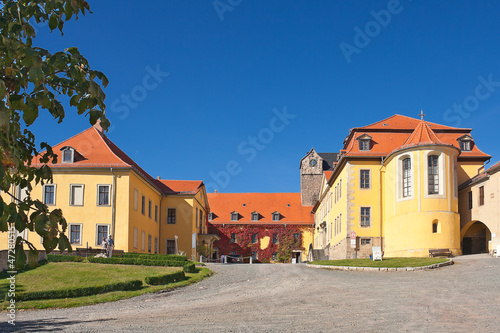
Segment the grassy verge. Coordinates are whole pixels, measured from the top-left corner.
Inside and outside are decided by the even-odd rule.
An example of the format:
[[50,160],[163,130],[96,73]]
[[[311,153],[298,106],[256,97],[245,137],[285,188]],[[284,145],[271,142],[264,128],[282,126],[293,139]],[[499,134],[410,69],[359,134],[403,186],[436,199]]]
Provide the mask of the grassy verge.
[[[181,270],[183,268],[114,265],[83,263],[50,263],[33,270],[18,274],[16,280],[16,291],[27,291],[84,287],[89,286],[138,279],[143,281],[147,276],[160,275]],[[208,268],[199,268],[196,273],[186,273],[187,279],[182,281],[161,286],[153,286],[145,285],[140,290],[111,292],[103,294],[74,298],[47,300],[37,300],[21,302],[16,302],[16,309],[35,309],[56,308],[75,307],[119,300],[129,298],[147,293],[169,290],[198,282],[212,274]],[[4,301],[4,295],[8,287],[7,279],[1,279],[0,284],[0,295],[1,299],[0,308],[4,311],[8,303]]]
[[374,261],[370,259],[355,259],[333,260],[326,260],[316,261],[310,262],[310,264],[319,265],[342,266],[361,267],[385,267],[389,268],[410,267],[418,267],[431,265],[445,262],[449,259],[437,258],[385,258],[381,261]]

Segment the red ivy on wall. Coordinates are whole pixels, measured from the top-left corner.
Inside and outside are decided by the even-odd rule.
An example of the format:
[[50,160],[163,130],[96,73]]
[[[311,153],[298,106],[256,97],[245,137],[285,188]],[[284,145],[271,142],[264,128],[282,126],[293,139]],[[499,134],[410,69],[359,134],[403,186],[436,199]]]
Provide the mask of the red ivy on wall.
[[[271,262],[273,253],[277,253],[280,240],[286,237],[292,238],[294,234],[299,234],[299,238],[297,244],[300,244],[292,249],[297,250],[304,250],[302,243],[302,231],[304,227],[293,225],[262,225],[215,225],[209,224],[209,232],[219,236],[220,240],[215,242],[214,247],[219,247],[219,255],[229,255],[233,252],[244,257],[251,256],[253,252],[257,252],[258,262]],[[264,237],[269,237],[269,244],[266,249],[261,249],[261,242]],[[273,234],[277,234],[278,244],[273,244]],[[235,243],[231,242],[231,235],[235,233]],[[252,236],[256,233],[256,243],[252,243]]]

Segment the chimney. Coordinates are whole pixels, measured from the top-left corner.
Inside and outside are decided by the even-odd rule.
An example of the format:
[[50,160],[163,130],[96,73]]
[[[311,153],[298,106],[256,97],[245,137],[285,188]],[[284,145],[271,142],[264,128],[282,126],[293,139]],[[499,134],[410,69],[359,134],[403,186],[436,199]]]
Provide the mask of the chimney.
[[218,191],[217,188],[216,190],[215,188],[214,193],[216,193],[217,195]]
[[159,176],[157,176],[157,180],[161,180],[161,177]]
[[100,124],[101,122],[101,121],[99,118],[93,126],[95,129],[101,133],[103,133],[103,130]]

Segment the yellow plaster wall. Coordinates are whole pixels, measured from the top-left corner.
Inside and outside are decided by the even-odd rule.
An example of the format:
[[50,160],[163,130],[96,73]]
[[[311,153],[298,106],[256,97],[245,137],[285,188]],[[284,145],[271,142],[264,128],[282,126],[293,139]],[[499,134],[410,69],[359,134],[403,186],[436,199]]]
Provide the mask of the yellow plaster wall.
[[[152,186],[141,177],[134,172],[130,175],[130,185],[127,191],[130,222],[127,227],[125,224],[122,231],[117,227],[116,233],[121,232],[127,240],[127,252],[148,253],[148,236],[151,235],[151,253],[155,253],[155,238],[159,239],[159,221],[161,212],[160,208],[161,194]],[[134,247],[134,228],[137,228],[137,247]],[[134,191],[137,190],[137,210],[134,206]],[[145,211],[142,215],[142,196],[145,196]],[[148,205],[149,199],[152,202],[151,217],[149,217]],[[155,221],[155,205],[158,205],[158,221]],[[144,245],[142,238],[142,232],[145,232]]]
[[[175,236],[178,235],[178,250],[184,252],[188,258],[195,255],[192,248],[192,233],[196,231],[196,228],[194,223],[195,215],[193,207],[193,197],[172,196],[164,198],[162,206],[162,231],[160,253],[165,253],[166,249],[166,240],[175,240]],[[177,219],[176,224],[167,224],[167,214],[168,208],[175,208],[177,211],[176,215]]]

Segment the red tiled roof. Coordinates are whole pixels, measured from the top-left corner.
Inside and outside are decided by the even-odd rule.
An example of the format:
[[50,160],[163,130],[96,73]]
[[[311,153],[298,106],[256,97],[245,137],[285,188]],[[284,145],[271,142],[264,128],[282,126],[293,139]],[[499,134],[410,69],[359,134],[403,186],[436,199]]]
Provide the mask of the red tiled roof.
[[[373,124],[361,127],[358,129],[373,130],[377,129],[382,130],[392,129],[403,130],[414,130],[421,120],[402,115],[396,114],[395,115],[377,122]],[[435,130],[454,130],[471,131],[471,129],[460,128],[456,128],[429,122],[427,123]]]
[[334,171],[324,171],[325,178],[328,180],[333,172]]
[[[159,180],[155,179],[144,170],[124,152],[113,143],[99,128],[99,126],[94,126],[52,147],[54,152],[59,155],[57,164],[47,163],[53,169],[62,168],[130,168],[134,170],[160,191],[166,194],[182,192],[197,192],[203,181],[185,181]],[[65,147],[71,147],[75,150],[74,163],[61,163],[61,149]],[[40,156],[37,156],[32,159],[32,166],[39,167],[43,165],[40,161]]]
[[[347,139],[343,150],[345,150],[344,156],[349,157],[384,157],[388,155],[392,152],[404,146],[409,147],[416,144],[437,144],[452,145],[460,149],[459,142],[457,139],[466,134],[470,134],[471,129],[457,128],[426,122],[422,122],[421,120],[399,115],[395,115],[371,125],[352,129]],[[463,151],[460,155],[461,158],[480,158],[485,160],[492,157],[478,149],[477,144],[472,144],[472,151]],[[359,150],[358,138],[366,134],[370,135],[372,144],[370,151],[363,151]]]
[[444,145],[446,144],[439,139],[434,132],[425,121],[421,120],[413,132],[404,144],[402,148],[410,147],[420,145],[437,144]]
[[[253,224],[257,225],[268,224],[280,224],[309,225],[314,224],[314,217],[311,212],[313,206],[301,206],[301,193],[210,193],[207,194],[212,213],[214,213],[213,220],[209,223],[216,224]],[[252,212],[256,212],[260,214],[260,218],[258,222],[251,222],[251,216]],[[280,222],[272,222],[272,213],[280,212]],[[238,221],[231,221],[231,212],[237,212],[240,216]]]
[[202,186],[204,181],[197,181],[175,180],[165,180],[161,179],[156,181],[163,191],[167,193],[197,193]]

